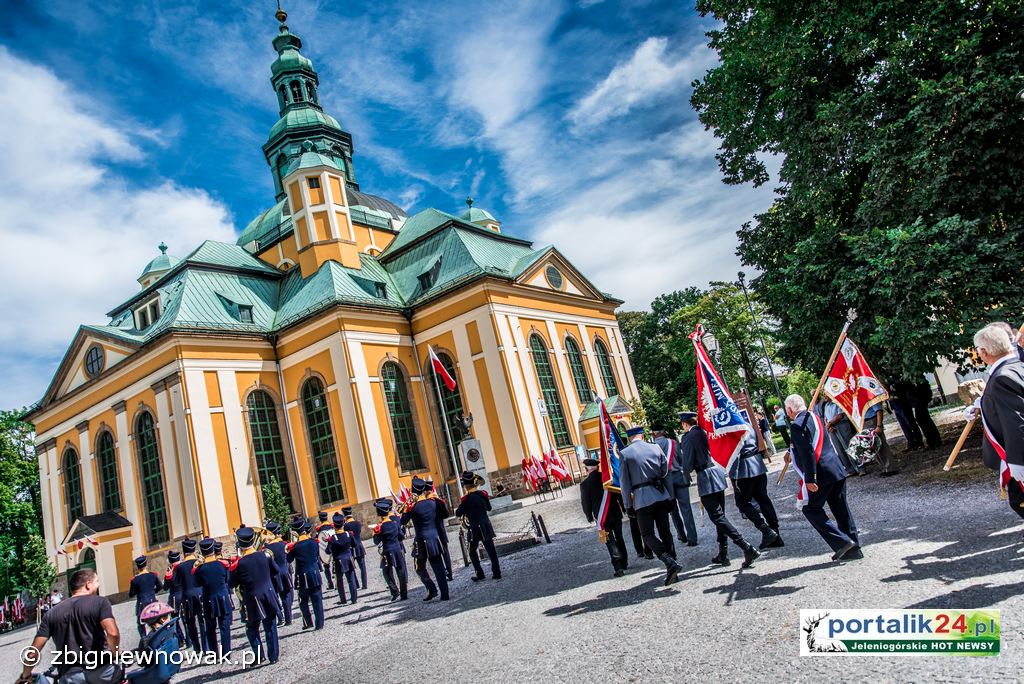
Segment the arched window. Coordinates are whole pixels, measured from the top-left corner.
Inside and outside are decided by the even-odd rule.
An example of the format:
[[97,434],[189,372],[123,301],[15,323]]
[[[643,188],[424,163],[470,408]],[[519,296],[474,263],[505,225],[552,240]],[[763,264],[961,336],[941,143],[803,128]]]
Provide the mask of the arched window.
[[568,430],[559,390],[554,377],[547,347],[543,339],[537,333],[530,336],[530,346],[534,364],[545,404],[548,412],[548,416],[556,447],[563,448],[571,446],[572,442]]
[[323,384],[317,377],[312,377],[303,385],[301,397],[310,449],[316,478],[320,504],[324,505],[343,500],[344,492],[337,460],[336,448]]
[[100,479],[100,490],[103,512],[117,511],[122,508],[119,474],[116,459],[116,453],[113,435],[109,430],[103,430],[97,439],[96,452],[97,463]]
[[290,86],[292,97],[292,102],[301,102],[303,99],[302,87],[300,81],[296,80],[290,81]]
[[67,509],[69,527],[80,517],[84,514],[84,510],[80,464],[79,458],[75,449],[68,447],[62,457],[62,466],[64,474],[65,498]]
[[287,503],[294,509],[288,475],[275,401],[265,390],[255,390],[247,398],[247,414],[254,455],[256,462],[259,487],[270,486],[276,478]]
[[156,432],[152,415],[144,410],[136,419],[134,440],[142,495],[142,502],[147,525],[147,531],[150,547],[166,543],[170,538],[161,464]]
[[572,336],[567,336],[565,340],[565,346],[566,354],[576,390],[580,403],[585,404],[593,400],[593,392],[585,368],[579,346]]
[[616,379],[612,366],[609,352],[607,347],[601,338],[595,338],[594,349],[597,359],[603,382],[605,386],[607,397],[618,395],[619,391]]
[[380,373],[390,420],[400,471],[407,472],[423,468],[423,461],[416,433],[406,376],[397,363],[388,360],[383,366]]
[[279,104],[280,108],[283,110],[288,103],[287,87],[283,84],[281,84],[278,90]]
[[[456,384],[455,390],[450,391],[444,385],[439,376],[435,379],[436,372],[428,361],[427,365],[430,369],[430,380],[436,413],[444,421],[447,428],[441,426],[442,432],[440,436],[447,454],[450,473],[456,473],[456,461],[452,446],[449,445],[446,429],[450,431],[457,420],[463,415],[464,411],[460,385]],[[437,351],[436,353],[442,364],[452,378],[456,378],[455,366],[449,355],[445,352]]]
[[311,81],[306,81],[306,88],[308,100],[313,103],[318,103],[316,88],[315,84]]

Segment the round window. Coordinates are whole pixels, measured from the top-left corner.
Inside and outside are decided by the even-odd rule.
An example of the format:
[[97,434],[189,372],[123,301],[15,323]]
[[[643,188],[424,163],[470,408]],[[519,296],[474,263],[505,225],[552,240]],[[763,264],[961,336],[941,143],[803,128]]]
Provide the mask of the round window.
[[85,357],[85,366],[86,372],[90,377],[94,377],[103,371],[104,365],[104,353],[103,348],[99,345],[93,345],[88,350]]
[[545,271],[545,276],[550,286],[555,289],[560,290],[562,289],[564,282],[563,276],[555,266],[548,266]]

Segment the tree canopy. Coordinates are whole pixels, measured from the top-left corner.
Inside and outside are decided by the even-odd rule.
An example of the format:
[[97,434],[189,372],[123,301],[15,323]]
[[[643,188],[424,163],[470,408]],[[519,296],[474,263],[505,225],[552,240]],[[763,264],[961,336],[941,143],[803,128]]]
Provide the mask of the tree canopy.
[[26,550],[32,536],[41,536],[41,508],[39,488],[39,468],[33,441],[33,426],[20,420],[21,411],[0,411],[0,596],[8,595],[17,589],[26,587],[28,579],[23,561],[26,557]]
[[933,370],[940,356],[956,358],[978,326],[995,319],[1019,320],[1024,307],[1019,246],[1024,210],[1024,104],[1016,96],[1024,86],[1024,3],[1008,0],[979,3],[956,0],[805,0],[799,3],[732,0],[698,0],[697,11],[720,22],[706,34],[721,63],[695,84],[692,102],[702,122],[720,139],[719,164],[726,183],[760,185],[771,181],[769,167],[781,160],[775,204],[739,230],[741,258],[764,273],[755,280],[759,296],[778,324],[778,337],[788,359],[817,370],[826,360],[850,306],[860,313],[850,332],[879,371],[893,379]]

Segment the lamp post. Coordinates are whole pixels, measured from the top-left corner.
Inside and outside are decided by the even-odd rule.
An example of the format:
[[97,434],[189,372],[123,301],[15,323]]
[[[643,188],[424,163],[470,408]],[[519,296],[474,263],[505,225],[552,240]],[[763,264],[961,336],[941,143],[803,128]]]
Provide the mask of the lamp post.
[[[773,364],[769,355],[759,322],[749,296],[745,281],[745,272],[739,271],[738,276],[745,300],[752,318],[752,325],[758,337],[768,369],[780,402],[784,403],[785,399],[783,395],[774,370]],[[783,412],[787,426],[791,426],[788,415],[784,410]]]

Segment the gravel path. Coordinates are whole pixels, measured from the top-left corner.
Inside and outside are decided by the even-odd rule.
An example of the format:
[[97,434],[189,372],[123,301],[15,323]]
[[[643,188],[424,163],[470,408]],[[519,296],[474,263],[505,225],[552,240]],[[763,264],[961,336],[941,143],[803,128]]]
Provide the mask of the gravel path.
[[[259,682],[374,682],[499,680],[576,681],[622,677],[630,681],[761,680],[796,681],[851,680],[1017,680],[1023,664],[1020,572],[1024,564],[1021,523],[996,496],[993,475],[941,479],[920,476],[940,466],[945,454],[915,454],[900,476],[887,479],[870,476],[850,480],[850,499],[865,546],[865,560],[841,565],[830,562],[828,549],[795,508],[791,475],[782,487],[769,486],[780,514],[786,547],[766,553],[751,569],[710,567],[707,561],[714,551],[713,528],[703,516],[698,522],[700,547],[681,549],[682,582],[664,589],[660,562],[634,561],[626,577],[613,579],[606,551],[582,517],[574,488],[562,498],[505,513],[494,521],[500,530],[518,529],[533,511],[543,514],[554,541],[503,559],[504,580],[472,584],[467,569],[458,570],[449,603],[422,604],[423,589],[413,575],[409,602],[388,604],[379,573],[370,570],[370,592],[355,606],[338,607],[329,599],[327,628],[320,633],[301,633],[297,623],[283,631],[281,662],[243,673],[234,668],[196,667],[183,672],[175,681],[194,684],[216,680]],[[1003,654],[993,658],[929,657],[909,658],[857,657],[838,660],[800,658],[798,617],[800,608],[1002,608]],[[30,639],[29,631],[0,636],[0,672],[15,673],[18,649]],[[754,539],[754,532],[730,502],[727,512],[743,533]],[[115,611],[125,631],[131,623],[131,605],[121,603]],[[240,628],[235,628],[235,644],[246,644]]]

